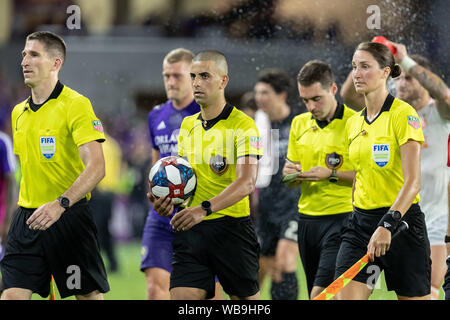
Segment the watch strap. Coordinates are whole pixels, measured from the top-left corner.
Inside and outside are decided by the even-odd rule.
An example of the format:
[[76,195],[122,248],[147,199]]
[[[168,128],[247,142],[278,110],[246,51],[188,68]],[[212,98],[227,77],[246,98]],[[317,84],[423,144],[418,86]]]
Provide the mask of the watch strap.
[[212,204],[208,201],[203,201],[201,204],[201,208],[206,211],[206,216],[210,216],[208,215],[212,214],[211,205]]
[[339,179],[337,175],[337,171],[336,169],[332,169],[331,174],[329,178],[329,181],[334,183],[338,181]]

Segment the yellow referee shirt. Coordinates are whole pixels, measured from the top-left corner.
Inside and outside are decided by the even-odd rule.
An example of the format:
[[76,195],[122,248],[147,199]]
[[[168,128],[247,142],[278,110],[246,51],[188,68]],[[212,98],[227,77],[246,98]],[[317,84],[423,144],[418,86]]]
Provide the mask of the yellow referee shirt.
[[[102,124],[95,115],[89,100],[75,91],[58,82],[53,92],[45,103],[36,109],[30,98],[14,107],[12,114],[12,126],[14,151],[20,159],[22,174],[18,205],[27,208],[36,208],[44,204],[55,200],[71,186],[85,168],[78,151],[78,147],[93,140],[105,141]],[[86,197],[90,199],[90,193]]]
[[[353,170],[348,158],[348,151],[344,133],[346,122],[356,112],[344,105],[338,104],[333,118],[331,122],[315,120],[310,112],[298,115],[293,120],[289,137],[289,141],[287,157],[289,161],[298,162],[301,164],[303,173],[314,167],[318,166],[332,168],[343,171],[349,171]],[[314,216],[338,214],[353,211],[351,200],[352,192],[352,186],[347,182],[338,181],[334,183],[327,180],[319,181],[303,181],[301,185],[301,194],[298,205],[300,213]]]
[[[354,195],[354,205],[359,208],[368,210],[379,208],[390,207],[394,202],[404,182],[402,171],[400,147],[409,140],[417,141],[422,145],[424,138],[419,118],[415,109],[405,102],[395,98],[389,94],[386,99],[378,116],[370,123],[368,122],[365,109],[352,117],[347,121],[346,132],[348,142],[350,160],[356,171],[356,179]],[[420,198],[418,193],[413,202],[418,203]]]
[[[193,167],[197,180],[196,191],[187,206],[198,206],[204,201],[208,200],[218,195],[236,179],[236,166],[237,158],[244,156],[262,156],[262,149],[259,134],[255,122],[248,116],[241,111],[227,104],[220,115],[214,119],[206,121],[202,120],[200,113],[184,118],[180,129],[178,141],[179,156],[187,159]],[[205,217],[205,220],[216,219],[224,216],[241,217],[250,216],[249,198],[246,197],[237,203],[229,207]]]

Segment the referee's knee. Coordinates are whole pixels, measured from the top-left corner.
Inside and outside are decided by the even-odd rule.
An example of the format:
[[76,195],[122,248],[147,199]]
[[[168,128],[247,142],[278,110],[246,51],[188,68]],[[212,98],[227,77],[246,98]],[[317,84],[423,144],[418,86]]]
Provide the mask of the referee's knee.
[[32,291],[28,289],[18,288],[10,288],[5,290],[4,290],[1,295],[1,300],[29,300],[31,299]]

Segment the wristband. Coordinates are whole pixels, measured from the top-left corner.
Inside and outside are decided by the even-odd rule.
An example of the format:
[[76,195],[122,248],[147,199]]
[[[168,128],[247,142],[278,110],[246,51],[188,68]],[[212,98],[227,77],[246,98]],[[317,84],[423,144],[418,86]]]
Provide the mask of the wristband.
[[450,243],[450,236],[448,235],[446,235],[445,238],[444,242],[445,240],[445,243]]
[[401,218],[401,214],[399,211],[389,210],[381,219],[378,224],[378,225],[387,229],[392,233],[398,226],[400,222]]
[[407,72],[409,72],[413,67],[417,65],[417,62],[416,62],[411,58],[409,56],[405,56],[402,60],[400,64],[401,67]]

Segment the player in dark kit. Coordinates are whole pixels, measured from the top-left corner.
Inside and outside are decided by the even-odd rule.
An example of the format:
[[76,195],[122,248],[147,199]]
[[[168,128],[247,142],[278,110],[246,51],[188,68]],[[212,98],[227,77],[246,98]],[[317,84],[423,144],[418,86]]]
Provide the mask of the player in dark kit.
[[268,142],[271,150],[267,150],[266,154],[271,157],[273,170],[270,184],[266,187],[259,189],[259,205],[256,218],[257,232],[261,247],[260,270],[260,283],[262,284],[266,275],[270,275],[272,280],[271,295],[273,300],[296,300],[298,295],[297,270],[298,251],[297,238],[297,202],[299,194],[299,189],[291,188],[281,183],[282,173],[287,153],[291,123],[295,115],[292,109],[287,103],[288,94],[292,87],[292,82],[288,74],[278,69],[267,69],[260,73],[254,88],[255,100],[258,108],[268,114],[271,126],[271,135]]

